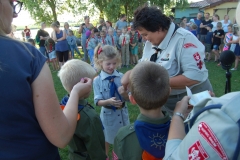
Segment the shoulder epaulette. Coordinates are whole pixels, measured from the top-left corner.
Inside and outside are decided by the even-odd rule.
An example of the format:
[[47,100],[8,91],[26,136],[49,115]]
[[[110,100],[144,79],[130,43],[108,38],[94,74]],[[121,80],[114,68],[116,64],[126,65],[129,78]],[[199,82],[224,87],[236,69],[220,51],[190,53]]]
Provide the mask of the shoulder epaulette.
[[134,125],[135,124],[132,124],[125,126],[119,129],[118,135],[117,136],[119,141],[123,140],[124,138],[131,134],[135,132]]

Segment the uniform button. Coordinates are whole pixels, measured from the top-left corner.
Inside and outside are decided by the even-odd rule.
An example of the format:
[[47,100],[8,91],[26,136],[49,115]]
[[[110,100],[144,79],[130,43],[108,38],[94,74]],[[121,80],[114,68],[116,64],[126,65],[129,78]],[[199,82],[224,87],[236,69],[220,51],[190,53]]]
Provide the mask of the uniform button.
[[105,114],[105,111],[104,112]]
[[122,123],[121,121],[120,124]]
[[120,116],[119,114],[118,116]]

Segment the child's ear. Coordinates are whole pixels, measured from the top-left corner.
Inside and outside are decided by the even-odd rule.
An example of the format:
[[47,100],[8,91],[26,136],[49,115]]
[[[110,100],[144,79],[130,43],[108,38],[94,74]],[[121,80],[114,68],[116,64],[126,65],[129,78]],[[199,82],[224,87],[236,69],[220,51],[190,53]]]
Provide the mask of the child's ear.
[[136,105],[137,104],[133,96],[130,94],[129,97],[130,102],[134,105]]

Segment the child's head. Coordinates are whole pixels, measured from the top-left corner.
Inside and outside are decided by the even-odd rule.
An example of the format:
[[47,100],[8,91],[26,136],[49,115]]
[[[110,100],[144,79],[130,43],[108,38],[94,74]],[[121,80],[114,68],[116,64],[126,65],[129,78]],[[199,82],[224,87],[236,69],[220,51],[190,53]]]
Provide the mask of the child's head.
[[119,37],[122,33],[120,29],[117,29],[117,34]]
[[131,33],[133,36],[136,32],[137,31],[133,28],[131,28]]
[[233,27],[233,33],[234,35],[238,35],[239,31],[239,28],[237,24],[234,24]]
[[187,25],[183,22],[181,22],[180,25],[180,27],[185,28],[186,26]]
[[144,62],[142,62],[136,65],[131,72],[130,77],[130,89],[131,95],[129,96],[130,100],[133,104],[135,103],[139,105],[139,107],[145,110],[150,110],[159,108],[163,106],[166,102],[169,96],[170,92],[169,75],[165,68],[161,66],[158,64],[148,61]]
[[125,34],[127,33],[127,28],[125,26],[122,30],[122,33]]
[[48,38],[47,41],[49,44],[54,44],[55,43],[53,39],[52,38]]
[[94,53],[94,60],[95,66],[98,70],[102,70],[106,72],[107,73],[111,74],[119,65],[120,67],[121,62],[121,58],[119,53],[116,49],[115,47],[108,45],[103,46],[99,45],[95,48]]
[[233,30],[233,26],[234,25],[230,24],[228,26],[228,32],[232,32]]
[[29,43],[34,46],[35,46],[35,41],[33,39],[29,38],[28,40],[28,44]]
[[103,31],[100,31],[100,35],[103,39],[106,35],[105,31],[101,30]]
[[92,34],[96,36],[100,33],[99,32],[97,28],[93,27],[91,31]]
[[191,25],[191,29],[193,30],[197,30],[197,25],[195,23]]
[[92,66],[85,62],[77,59],[74,59],[67,61],[62,67],[58,73],[58,77],[59,77],[63,86],[68,93],[70,93],[72,89],[82,78],[87,77],[92,79],[96,76],[96,72]]
[[108,30],[108,35],[113,36],[113,30],[114,29],[110,28]]
[[72,30],[69,30],[69,36],[73,36],[74,34]]
[[102,26],[102,31],[108,32],[107,31],[107,30],[106,26]]
[[220,29],[222,29],[222,23],[220,22],[217,23],[217,27],[218,31]]
[[208,24],[207,26],[207,30],[210,31],[212,31],[213,25],[212,24]]

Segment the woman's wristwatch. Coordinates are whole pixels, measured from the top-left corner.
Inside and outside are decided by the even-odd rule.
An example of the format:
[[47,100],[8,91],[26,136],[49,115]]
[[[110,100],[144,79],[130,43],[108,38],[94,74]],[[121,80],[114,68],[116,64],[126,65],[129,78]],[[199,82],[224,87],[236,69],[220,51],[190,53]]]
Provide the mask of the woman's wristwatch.
[[179,112],[174,112],[173,116],[177,116],[182,117],[180,118],[184,121],[185,118],[183,114]]

